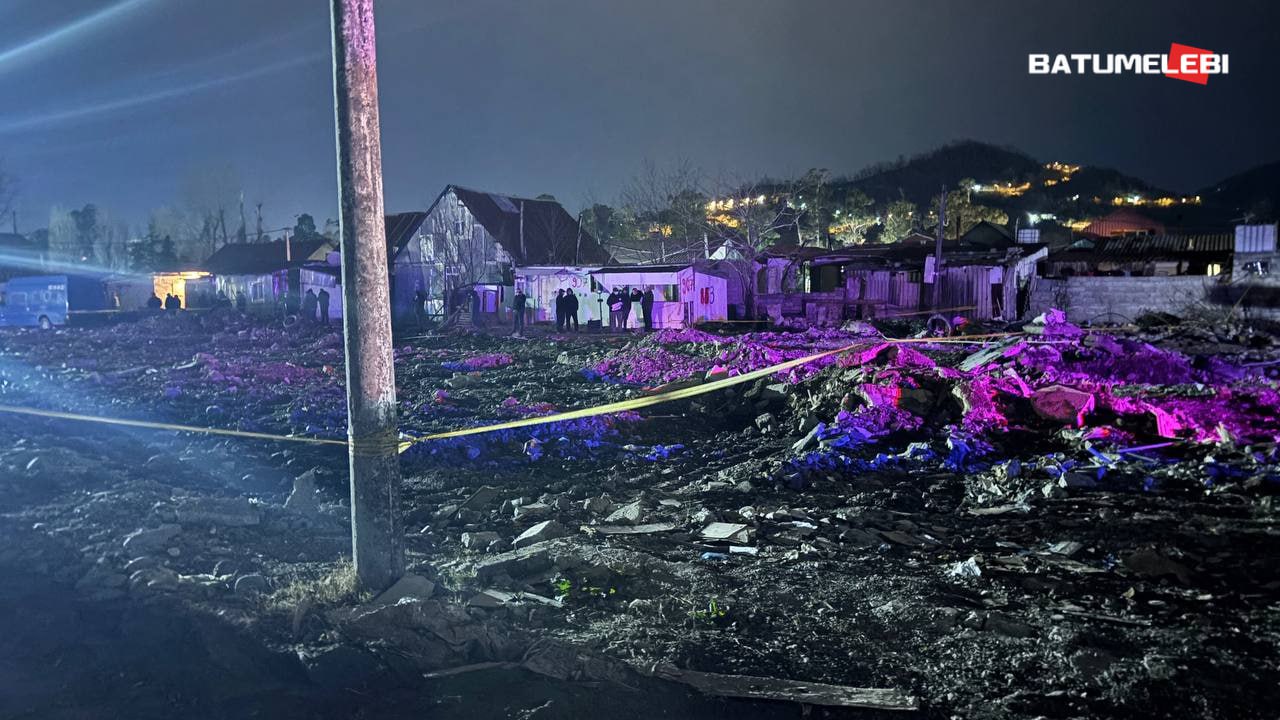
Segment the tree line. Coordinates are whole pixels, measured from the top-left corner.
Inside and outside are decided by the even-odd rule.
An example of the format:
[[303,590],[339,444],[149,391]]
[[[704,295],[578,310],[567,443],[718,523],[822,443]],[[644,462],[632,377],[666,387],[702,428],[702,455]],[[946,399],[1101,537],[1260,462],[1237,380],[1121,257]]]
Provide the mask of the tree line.
[[[685,160],[664,166],[649,162],[627,182],[614,204],[600,202],[589,196],[582,214],[583,227],[619,259],[634,262],[680,262],[711,255],[722,249],[746,256],[777,243],[830,248],[899,241],[913,232],[936,232],[938,199],[922,209],[899,192],[897,198],[876,201],[845,178],[833,179],[827,169],[814,168],[792,179],[711,179]],[[1007,225],[1008,217],[1005,211],[976,202],[972,189],[975,181],[966,179],[947,194],[947,237],[958,237],[981,221]]]
[[[320,229],[310,214],[297,215],[293,226],[271,227],[265,220],[262,200],[248,202],[239,173],[228,164],[192,167],[182,178],[173,201],[150,211],[144,227],[132,226],[103,205],[87,203],[78,207],[52,206],[47,227],[28,233],[27,240],[39,248],[51,262],[84,264],[115,271],[146,271],[175,270],[197,265],[228,243],[266,242],[286,234],[300,240],[336,236],[336,221],[329,220]],[[8,218],[16,195],[17,179],[0,169],[0,218]]]

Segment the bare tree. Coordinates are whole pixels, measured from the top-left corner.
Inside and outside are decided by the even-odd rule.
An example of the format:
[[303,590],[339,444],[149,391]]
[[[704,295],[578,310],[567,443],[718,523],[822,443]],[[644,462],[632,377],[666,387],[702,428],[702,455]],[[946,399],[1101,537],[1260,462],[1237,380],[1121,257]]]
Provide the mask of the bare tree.
[[692,259],[702,254],[703,236],[707,228],[706,208],[707,200],[705,175],[688,160],[679,160],[669,166],[659,166],[651,161],[646,161],[640,173],[632,177],[621,193],[620,201],[624,209],[633,216],[638,226],[636,236],[628,239],[630,246],[621,249],[639,261],[658,262]]
[[239,204],[243,185],[238,172],[231,165],[213,165],[189,167],[181,182],[179,204],[186,217],[186,231],[176,237],[179,242],[179,255],[191,257],[206,257],[211,254],[222,244],[229,242],[226,218],[227,212]]
[[706,207],[708,224],[720,241],[732,239],[744,242],[754,252],[778,240],[782,230],[797,227],[798,208],[792,206],[791,200],[795,192],[795,183],[786,181],[781,182],[764,178],[753,180],[722,180],[717,183],[718,191]]

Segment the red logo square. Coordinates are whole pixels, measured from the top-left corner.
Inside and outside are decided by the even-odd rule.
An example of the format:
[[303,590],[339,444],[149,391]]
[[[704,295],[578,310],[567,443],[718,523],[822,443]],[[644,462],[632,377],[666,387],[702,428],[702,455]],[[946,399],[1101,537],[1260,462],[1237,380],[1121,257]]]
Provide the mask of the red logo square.
[[1207,85],[1209,75],[1205,73],[1184,73],[1180,71],[1182,64],[1182,57],[1186,55],[1200,55],[1213,54],[1212,51],[1197,48],[1172,42],[1168,55],[1168,69],[1165,76],[1202,85]]

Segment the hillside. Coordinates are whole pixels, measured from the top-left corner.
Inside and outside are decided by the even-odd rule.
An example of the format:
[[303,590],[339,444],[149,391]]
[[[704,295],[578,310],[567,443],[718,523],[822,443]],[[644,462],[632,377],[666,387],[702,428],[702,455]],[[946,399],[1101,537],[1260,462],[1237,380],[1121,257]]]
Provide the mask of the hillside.
[[974,141],[959,141],[896,163],[883,163],[869,167],[848,180],[836,181],[835,186],[841,189],[858,189],[881,203],[903,197],[919,205],[927,204],[943,184],[955,188],[961,179],[970,178],[980,183],[1019,182],[1032,179],[1040,174],[1043,169],[1040,162],[1016,149],[999,147]]
[[[1110,168],[1066,165],[1044,162],[1016,149],[967,140],[955,142],[899,162],[877,164],[849,178],[835,183],[837,188],[860,190],[881,203],[904,197],[922,207],[933,200],[942,185],[956,189],[962,179],[972,179],[985,188],[999,186],[1007,190],[990,193],[989,204],[1042,211],[1048,208],[1023,206],[1069,201],[1076,196],[1087,199],[1097,197],[1108,203],[1115,197],[1134,194],[1153,195],[1173,195],[1141,180]],[[1025,189],[1014,195],[1008,188],[1017,189],[1025,185]]]
[[1132,207],[1171,226],[1196,229],[1219,227],[1247,215],[1259,220],[1275,221],[1280,204],[1280,162],[1269,163],[1222,180],[1194,194],[1182,195],[1109,167],[1079,165],[1038,159],[1018,150],[965,139],[910,158],[874,165],[852,176],[833,181],[832,190],[838,202],[855,189],[882,203],[904,198],[922,208],[930,206],[941,187],[958,188],[962,179],[973,179],[975,201],[1005,210],[1011,217],[1028,213],[1053,214],[1064,220],[1097,217],[1122,206]]
[[1280,160],[1255,167],[1217,182],[1198,191],[1205,204],[1216,206],[1236,217],[1252,216],[1257,219],[1274,221],[1280,206]]

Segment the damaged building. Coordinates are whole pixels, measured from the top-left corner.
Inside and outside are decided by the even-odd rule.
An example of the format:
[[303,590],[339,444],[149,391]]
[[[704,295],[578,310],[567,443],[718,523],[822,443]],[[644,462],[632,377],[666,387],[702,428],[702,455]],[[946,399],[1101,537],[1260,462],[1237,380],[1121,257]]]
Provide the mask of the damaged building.
[[[1266,291],[1244,290],[1249,286],[1259,284],[1264,275],[1250,275],[1250,266],[1261,271],[1275,250],[1274,226],[1242,226],[1233,232],[1194,234],[1138,234],[1082,238],[1063,250],[1051,253],[1040,266],[1039,276],[1030,305],[1033,315],[1054,306],[1064,311],[1073,322],[1096,323],[1126,323],[1146,312],[1182,314],[1197,307],[1235,305],[1243,298],[1266,304]],[[1251,232],[1247,227],[1262,228]]]
[[388,240],[390,247],[393,319],[401,323],[415,317],[415,297],[419,291],[426,293],[429,313],[439,314],[460,294],[479,293],[481,314],[499,316],[514,282],[513,269],[519,266],[593,266],[609,264],[613,258],[556,200],[523,198],[448,185],[425,213],[409,213],[388,217]]
[[301,274],[303,267],[309,264],[325,264],[337,248],[333,242],[325,238],[303,240],[287,239],[263,243],[231,243],[220,248],[202,264],[200,270],[213,275],[215,292],[225,295],[232,303],[249,311],[262,314],[273,312],[291,296],[298,297],[304,292]]
[[[944,246],[942,270],[935,273],[935,247],[922,242],[856,246],[832,250],[810,247],[774,246],[763,251],[758,258],[754,306],[758,317],[768,317],[776,323],[798,318],[810,325],[837,325],[846,320],[913,315],[936,308],[951,310],[975,319],[1016,319],[1026,312],[1035,276],[1036,263],[1048,255],[1044,244],[1018,244],[1001,232],[998,240],[989,239],[983,229],[981,238],[969,235]],[[934,299],[934,282],[940,283],[938,299]]]

